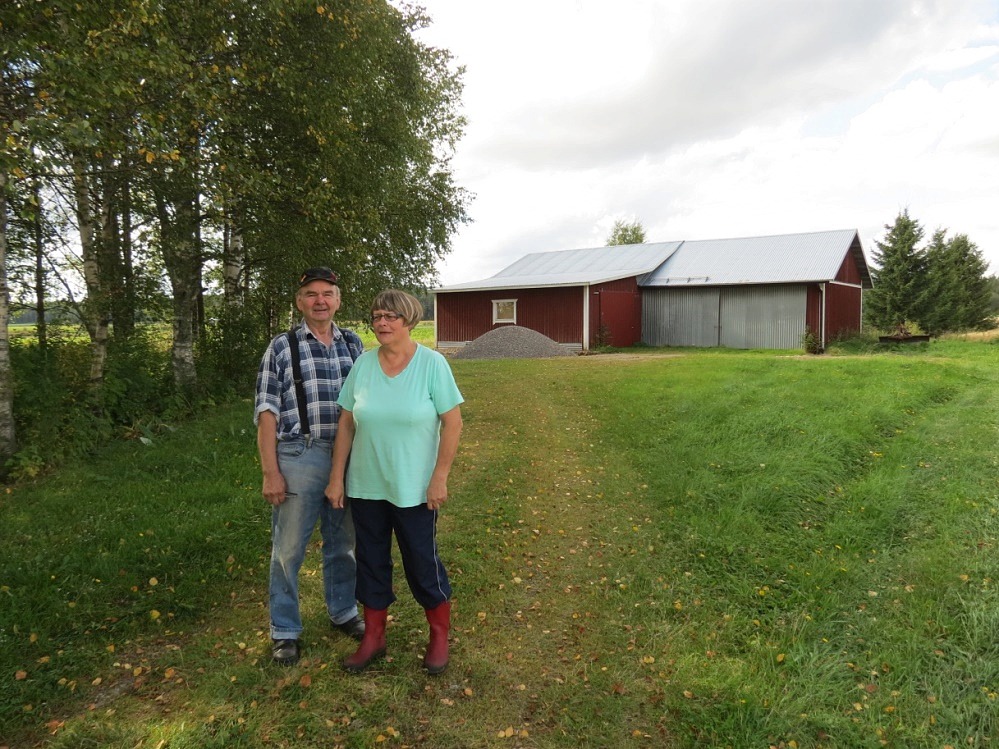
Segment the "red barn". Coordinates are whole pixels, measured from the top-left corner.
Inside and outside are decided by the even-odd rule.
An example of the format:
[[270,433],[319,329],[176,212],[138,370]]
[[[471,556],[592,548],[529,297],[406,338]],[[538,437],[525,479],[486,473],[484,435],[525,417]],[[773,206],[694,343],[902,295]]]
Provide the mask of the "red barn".
[[630,346],[640,341],[653,346],[723,346],[735,348],[799,348],[806,330],[814,333],[823,345],[832,338],[860,332],[863,288],[871,288],[870,272],[856,230],[748,238],[641,244],[529,254],[490,278],[434,290],[437,348],[457,348],[499,325],[515,324],[535,330],[578,352],[599,345]]

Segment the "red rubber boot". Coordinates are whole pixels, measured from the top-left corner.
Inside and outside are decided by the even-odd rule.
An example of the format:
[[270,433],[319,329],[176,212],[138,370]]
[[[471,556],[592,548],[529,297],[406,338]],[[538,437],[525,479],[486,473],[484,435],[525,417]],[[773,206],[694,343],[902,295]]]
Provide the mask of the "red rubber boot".
[[425,611],[430,628],[430,638],[423,664],[428,673],[432,675],[442,674],[446,669],[449,661],[449,650],[448,639],[450,624],[451,603],[446,601],[433,609],[429,609]]
[[364,607],[365,632],[362,640],[356,652],[342,661],[342,669],[351,673],[359,673],[363,671],[374,661],[383,657],[386,653],[385,631],[387,618],[387,609],[377,610]]

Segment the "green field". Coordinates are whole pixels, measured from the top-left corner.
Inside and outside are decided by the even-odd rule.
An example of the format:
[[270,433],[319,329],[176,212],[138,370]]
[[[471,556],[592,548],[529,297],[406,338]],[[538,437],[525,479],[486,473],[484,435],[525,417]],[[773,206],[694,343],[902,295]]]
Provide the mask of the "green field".
[[453,361],[465,398],[465,430],[439,532],[455,590],[452,664],[444,677],[429,678],[419,669],[426,625],[400,574],[388,633],[391,658],[360,677],[343,674],[337,664],[354,646],[324,625],[317,550],[310,551],[303,583],[304,658],[295,668],[270,664],[266,604],[269,516],[260,494],[250,402],[230,404],[152,441],[115,444],[96,459],[7,491],[0,503],[0,746],[93,747],[734,747],[990,747],[999,744],[999,440],[999,345],[955,340],[893,352],[803,358],[782,352],[653,351],[549,360]]
[[[431,321],[421,321],[414,329],[411,334],[413,339],[419,343],[430,347],[434,347],[434,323]],[[359,334],[367,350],[376,346],[377,342],[373,332],[369,325],[365,323],[342,323],[344,327],[350,328]]]
[[[434,342],[434,321],[422,321],[417,325],[412,334],[414,339],[422,344],[432,346]],[[86,339],[86,332],[78,326],[60,325],[50,325],[49,335],[57,335],[63,338]],[[367,323],[341,322],[343,326],[356,331],[362,338],[367,348],[374,346],[376,341],[373,332]],[[22,338],[33,339],[36,334],[36,326],[32,324],[9,325],[11,338]],[[155,326],[162,329],[165,336],[169,334],[169,328],[165,326]]]

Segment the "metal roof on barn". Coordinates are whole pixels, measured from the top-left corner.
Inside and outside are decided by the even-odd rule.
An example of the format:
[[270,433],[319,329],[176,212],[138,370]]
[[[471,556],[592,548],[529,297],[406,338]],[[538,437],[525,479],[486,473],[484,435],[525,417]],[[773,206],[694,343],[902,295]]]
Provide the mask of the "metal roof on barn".
[[848,252],[853,254],[865,288],[872,287],[869,271],[856,230],[843,230],[746,238],[686,241],[658,268],[639,281],[639,286],[650,287],[707,285],[736,285],[811,282],[824,282],[835,278]]
[[856,229],[754,237],[637,244],[535,253],[528,254],[489,278],[437,288],[437,292],[473,291],[514,288],[538,288],[602,283],[637,276],[640,287],[652,287],[702,285],[736,285],[817,282],[834,280],[848,252],[853,255],[864,287],[872,288],[870,273]]
[[434,290],[439,292],[470,291],[510,288],[534,288],[604,283],[619,279],[645,275],[659,267],[681,246],[682,242],[663,242],[534,253],[529,254],[489,278],[447,286]]

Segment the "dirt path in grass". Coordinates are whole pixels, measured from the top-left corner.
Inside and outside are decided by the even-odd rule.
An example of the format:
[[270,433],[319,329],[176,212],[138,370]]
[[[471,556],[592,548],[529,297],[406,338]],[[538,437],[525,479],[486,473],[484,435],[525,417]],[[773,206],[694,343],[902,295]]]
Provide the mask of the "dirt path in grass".
[[[587,406],[558,378],[558,365],[549,365],[551,376],[536,378],[541,387],[522,388],[515,382],[469,382],[467,416],[454,509],[445,538],[466,537],[485,564],[475,580],[457,576],[459,656],[468,674],[491,672],[490,698],[509,724],[532,735],[572,735],[578,719],[598,715],[599,746],[620,746],[645,736],[667,741],[669,732],[653,707],[661,697],[655,656],[641,651],[641,628],[632,624],[634,608],[649,603],[635,600],[629,588],[631,578],[655,543],[655,532],[645,512],[644,484],[601,443],[601,426]],[[576,737],[583,743],[594,741],[594,722],[585,718]],[[647,356],[623,358],[616,355],[605,357],[626,366]],[[479,410],[491,416],[487,423],[475,418]],[[517,402],[516,409],[499,408],[501,402]],[[586,363],[603,364],[597,357],[587,357]]]

